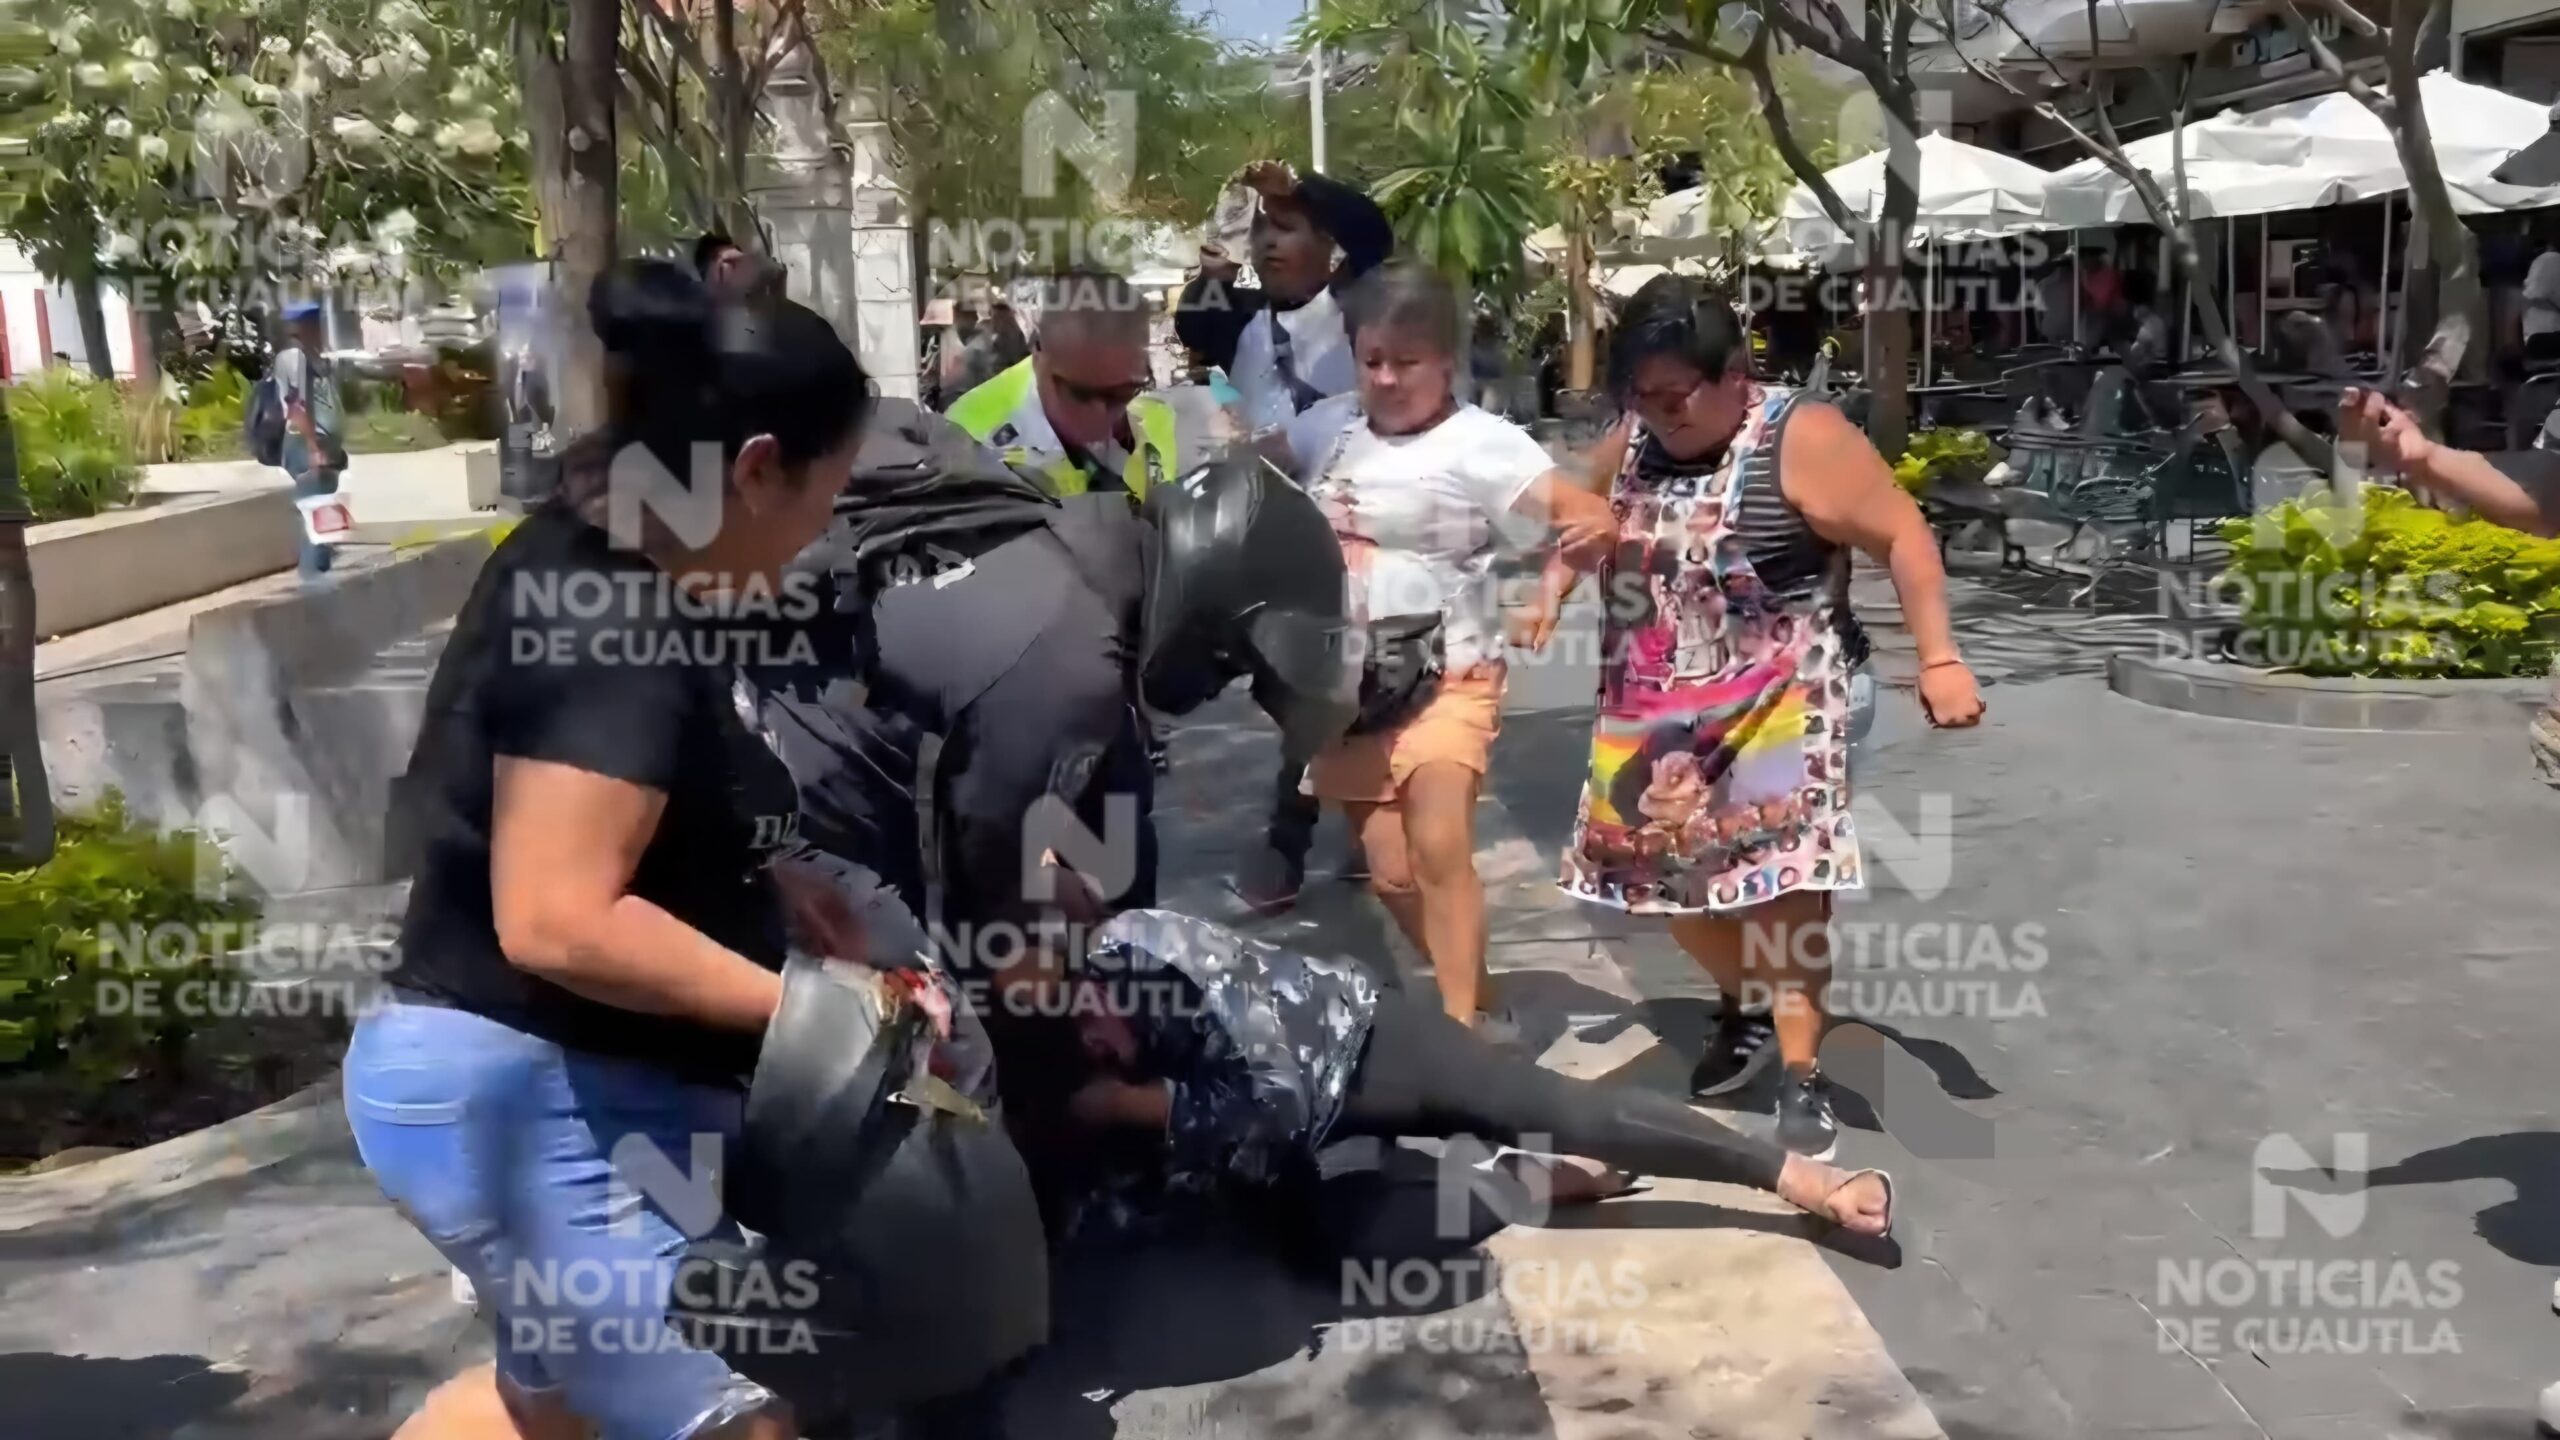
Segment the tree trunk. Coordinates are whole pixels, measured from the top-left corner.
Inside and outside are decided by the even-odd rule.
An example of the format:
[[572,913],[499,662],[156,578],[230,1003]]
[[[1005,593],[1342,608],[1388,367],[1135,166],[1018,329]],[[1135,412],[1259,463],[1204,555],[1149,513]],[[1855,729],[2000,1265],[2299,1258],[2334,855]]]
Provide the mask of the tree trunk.
[[88,368],[97,377],[112,381],[115,373],[104,314],[101,283],[93,264],[80,266],[63,279],[72,292]]
[[2403,399],[2430,430],[2440,435],[2451,381],[2477,360],[2471,340],[2483,322],[2486,308],[2473,237],[2457,216],[2433,146],[2421,96],[2419,50],[2436,0],[2396,0],[2392,7],[2392,32],[2385,56],[2398,147],[2409,182],[2412,213],[2408,236],[2408,271],[2413,280],[2404,298],[2408,319],[2403,344],[2412,352],[2400,386]]
[[34,651],[38,630],[35,592],[25,538],[28,516],[19,483],[13,430],[7,419],[4,399],[0,399],[0,866],[31,867],[48,861],[54,849],[54,815],[39,742],[34,685]]
[[568,0],[565,43],[556,49],[534,10],[525,13],[516,24],[517,59],[532,145],[537,200],[555,271],[562,328],[562,374],[552,377],[558,425],[570,436],[592,429],[606,419],[605,367],[601,346],[585,318],[587,300],[596,280],[612,266],[616,251],[618,171],[615,120],[617,42],[620,13],[617,0]]
[[1912,339],[1904,282],[1905,252],[1916,219],[1919,164],[1917,110],[1909,95],[1881,98],[1885,114],[1889,150],[1881,218],[1869,226],[1865,273],[1868,294],[1864,368],[1871,404],[1867,429],[1871,441],[1889,461],[1906,449],[1911,419],[1909,380]]
[[1576,393],[1586,393],[1594,389],[1595,367],[1593,321],[1595,309],[1590,277],[1591,247],[1577,211],[1568,243],[1569,288],[1567,385]]

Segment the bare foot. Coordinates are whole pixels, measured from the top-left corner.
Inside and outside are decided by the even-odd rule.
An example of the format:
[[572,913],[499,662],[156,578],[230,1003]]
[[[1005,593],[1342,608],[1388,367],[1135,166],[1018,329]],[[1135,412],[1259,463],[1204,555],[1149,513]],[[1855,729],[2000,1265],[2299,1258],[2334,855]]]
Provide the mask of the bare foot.
[[1829,1164],[1790,1154],[1776,1188],[1781,1197],[1857,1235],[1881,1236],[1891,1227],[1891,1192],[1883,1174],[1875,1171],[1850,1172]]

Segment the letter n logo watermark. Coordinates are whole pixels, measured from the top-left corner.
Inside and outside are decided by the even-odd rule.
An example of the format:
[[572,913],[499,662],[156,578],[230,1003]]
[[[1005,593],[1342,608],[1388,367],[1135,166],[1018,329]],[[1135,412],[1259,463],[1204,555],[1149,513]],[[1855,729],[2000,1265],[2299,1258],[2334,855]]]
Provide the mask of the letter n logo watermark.
[[1027,811],[1022,836],[1020,879],[1025,900],[1045,904],[1055,899],[1055,863],[1082,876],[1098,888],[1097,898],[1109,902],[1129,893],[1138,880],[1143,825],[1134,795],[1115,790],[1104,797],[1104,834],[1096,835],[1069,804],[1054,794],[1041,796]]
[[1894,813],[1862,790],[1852,798],[1851,816],[1870,875],[1890,874],[1902,890],[1919,900],[1937,899],[1948,891],[1952,871],[1952,798],[1942,791],[1921,794],[1917,828],[1906,828]]
[[719,533],[725,489],[725,463],[719,444],[699,441],[690,447],[689,480],[674,476],[650,449],[638,444],[625,445],[614,455],[607,472],[606,528],[615,546],[629,550],[642,549],[651,518],[664,527],[674,541],[694,550],[709,546]]
[[197,809],[195,828],[204,841],[196,847],[194,887],[197,898],[218,901],[232,897],[235,879],[245,879],[261,894],[271,896],[296,894],[308,889],[311,869],[311,796],[300,792],[285,792],[275,799],[272,828],[260,825],[232,795],[208,796]]
[[1125,198],[1137,166],[1137,99],[1134,91],[1112,90],[1104,93],[1104,123],[1100,135],[1055,91],[1043,91],[1025,106],[1022,121],[1021,183],[1026,198],[1053,199],[1057,192],[1057,162],[1062,154],[1105,203],[1116,203]]
[[609,1158],[613,1171],[606,1205],[611,1233],[621,1238],[640,1235],[643,1206],[652,1205],[667,1215],[685,1237],[694,1240],[714,1233],[722,1222],[721,1137],[714,1133],[694,1133],[690,1138],[690,1170],[680,1169],[649,1136],[634,1133],[625,1135],[613,1145]]
[[[1479,1212],[1487,1212],[1507,1224],[1541,1227],[1549,1222],[1553,1208],[1552,1174],[1541,1164],[1529,1164],[1516,1172],[1497,1163],[1499,1156],[1474,1137],[1460,1136],[1448,1140],[1437,1158],[1434,1177],[1435,1237],[1442,1240],[1466,1240],[1480,1234]],[[1524,1155],[1556,1153],[1551,1136],[1523,1134],[1519,1138]]]
[[[2346,1238],[2358,1230],[2365,1218],[2367,1199],[2362,1180],[2369,1167],[2369,1136],[2360,1132],[2345,1132],[2334,1137],[2330,1162],[2323,1166],[2290,1134],[2274,1133],[2258,1142],[2252,1160],[2252,1234],[2259,1239],[2283,1239],[2286,1228],[2288,1195],[2332,1238]],[[2357,1188],[2344,1194],[2322,1194],[2289,1186],[2270,1178],[2269,1172],[2324,1171],[2331,1175],[2354,1174]]]

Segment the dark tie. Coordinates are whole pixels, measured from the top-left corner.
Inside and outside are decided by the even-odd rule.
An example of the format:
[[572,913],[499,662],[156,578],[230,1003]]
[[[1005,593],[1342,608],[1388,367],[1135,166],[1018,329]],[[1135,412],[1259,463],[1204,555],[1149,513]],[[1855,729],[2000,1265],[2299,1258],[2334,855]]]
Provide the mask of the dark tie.
[[1302,413],[1326,397],[1324,393],[1302,379],[1295,370],[1292,338],[1277,311],[1270,312],[1275,366],[1290,392],[1293,411]]

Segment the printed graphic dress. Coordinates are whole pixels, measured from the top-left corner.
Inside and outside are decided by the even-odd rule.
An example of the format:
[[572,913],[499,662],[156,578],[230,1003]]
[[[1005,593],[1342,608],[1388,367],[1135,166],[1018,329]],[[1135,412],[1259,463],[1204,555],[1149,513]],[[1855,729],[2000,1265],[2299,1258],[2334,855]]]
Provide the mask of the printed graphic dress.
[[[1821,545],[1783,503],[1776,474],[1780,437],[1796,396],[1785,389],[1757,388],[1742,426],[1719,462],[1664,475],[1639,464],[1648,447],[1638,426],[1611,492],[1620,541],[1600,572],[1604,610],[1601,681],[1589,772],[1559,884],[1574,897],[1648,914],[1736,910],[1797,891],[1858,888],[1863,882],[1847,787],[1852,678],[1864,645],[1846,610],[1848,552]],[[1759,531],[1791,529],[1795,568],[1814,567],[1804,584],[1772,588],[1751,559],[1768,548]]]

